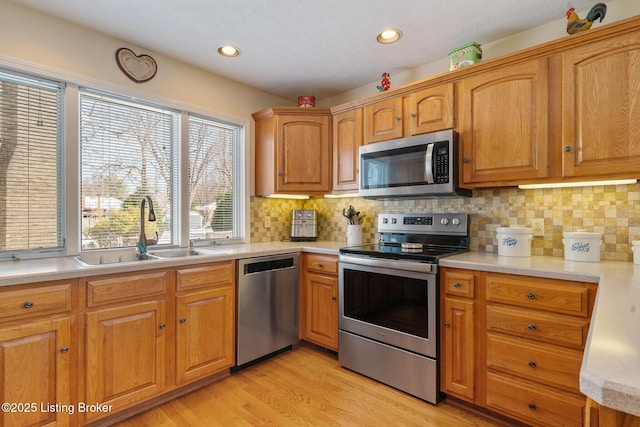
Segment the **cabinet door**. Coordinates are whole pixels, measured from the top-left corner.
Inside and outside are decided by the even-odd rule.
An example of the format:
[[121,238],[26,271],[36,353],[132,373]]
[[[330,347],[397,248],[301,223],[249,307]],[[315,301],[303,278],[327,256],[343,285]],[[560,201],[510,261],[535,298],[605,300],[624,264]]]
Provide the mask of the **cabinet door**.
[[[113,405],[111,413],[147,399],[163,391],[165,379],[165,342],[166,326],[164,301],[150,301],[86,313],[86,402],[99,402],[106,405]],[[108,414],[86,412],[86,420],[92,420]]]
[[365,144],[389,140],[403,137],[403,130],[402,111],[403,102],[402,97],[395,97],[364,106],[364,123],[365,135],[364,140]]
[[447,129],[454,128],[454,84],[450,83],[421,90],[412,94],[409,98],[409,124],[410,134],[414,135]]
[[277,192],[287,193],[306,192],[324,193],[330,191],[330,139],[329,116],[292,116],[284,115],[278,117],[278,134],[277,139],[278,153],[276,162],[277,178]]
[[306,308],[305,331],[304,337],[309,340],[330,349],[338,350],[338,306],[337,302],[338,288],[338,280],[336,277],[311,274],[306,274],[305,284],[306,288]]
[[451,393],[471,401],[474,401],[475,375],[475,367],[474,363],[475,357],[474,318],[475,302],[446,297],[444,305],[445,309],[443,327],[443,352],[444,376],[442,388],[444,392]]
[[352,110],[340,113],[333,116],[333,151],[334,165],[333,174],[334,178],[333,183],[333,192],[343,192],[353,191],[357,193],[359,186],[359,147],[363,145],[362,112],[362,108]]
[[70,410],[56,410],[55,406],[50,409],[49,405],[77,405],[70,401],[70,351],[76,351],[70,348],[70,318],[62,319],[37,321],[19,326],[7,328],[0,328],[0,400],[4,403],[20,405],[0,412],[0,426],[66,426],[70,425]]
[[625,176],[637,178],[640,167],[640,81],[640,32],[581,46],[563,53],[563,140],[564,152],[563,171],[565,176]]
[[469,184],[498,185],[502,182],[548,177],[548,65],[546,57],[519,64],[501,68],[465,78],[461,83],[462,109],[462,132],[461,143],[463,147],[463,182]]
[[234,288],[230,285],[206,291],[191,293],[177,297],[177,315],[176,348],[177,382],[181,383],[204,377],[226,369],[234,365],[235,361],[235,307]]

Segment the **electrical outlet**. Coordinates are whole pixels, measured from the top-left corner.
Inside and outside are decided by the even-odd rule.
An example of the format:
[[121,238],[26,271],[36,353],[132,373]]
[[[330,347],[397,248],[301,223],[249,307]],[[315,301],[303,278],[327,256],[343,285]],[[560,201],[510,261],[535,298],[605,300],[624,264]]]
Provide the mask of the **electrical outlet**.
[[269,216],[265,216],[263,219],[264,227],[266,228],[270,228],[271,226],[271,218]]
[[533,218],[531,222],[532,232],[532,236],[544,236],[544,219],[542,218]]

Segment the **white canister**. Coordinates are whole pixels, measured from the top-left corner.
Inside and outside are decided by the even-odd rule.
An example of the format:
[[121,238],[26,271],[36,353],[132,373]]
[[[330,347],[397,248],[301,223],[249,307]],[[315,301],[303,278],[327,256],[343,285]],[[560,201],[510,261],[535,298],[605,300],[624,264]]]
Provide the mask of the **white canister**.
[[636,264],[640,265],[640,240],[635,240],[633,241],[632,242],[632,247],[631,249],[633,253],[633,263]]
[[497,230],[498,252],[499,256],[527,257],[531,256],[532,229],[524,227],[499,227]]
[[565,260],[587,262],[600,262],[600,249],[602,242],[602,233],[584,232],[563,232],[564,256]]
[[348,224],[347,227],[347,246],[359,245],[363,244],[362,243],[362,224]]

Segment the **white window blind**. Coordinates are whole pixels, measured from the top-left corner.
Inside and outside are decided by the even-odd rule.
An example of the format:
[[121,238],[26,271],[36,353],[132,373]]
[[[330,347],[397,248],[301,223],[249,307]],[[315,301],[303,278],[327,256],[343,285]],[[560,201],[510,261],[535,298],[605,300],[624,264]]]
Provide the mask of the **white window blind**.
[[45,81],[15,73],[0,71],[0,257],[18,253],[61,250],[64,245],[62,218],[63,199],[62,194],[62,108],[63,86],[58,83]]
[[205,118],[189,116],[189,173],[190,239],[237,238],[240,232],[240,145],[240,126]]
[[106,248],[134,246],[140,234],[140,206],[142,199],[148,196],[152,198],[157,221],[148,223],[148,203],[144,215],[146,235],[150,238],[155,238],[155,232],[159,234],[159,244],[177,244],[178,227],[177,152],[179,137],[179,114],[171,110],[159,108],[93,92],[82,90],[80,95],[81,195],[82,223],[82,249]]

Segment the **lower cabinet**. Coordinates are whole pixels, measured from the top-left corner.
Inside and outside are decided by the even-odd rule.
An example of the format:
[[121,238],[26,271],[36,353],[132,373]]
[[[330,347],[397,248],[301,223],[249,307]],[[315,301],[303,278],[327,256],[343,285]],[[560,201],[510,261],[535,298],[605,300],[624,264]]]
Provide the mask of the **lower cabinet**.
[[87,307],[85,333],[84,386],[84,398],[80,401],[98,403],[108,408],[104,411],[88,411],[83,413],[85,421],[92,421],[112,414],[162,393],[165,389],[167,345],[167,325],[166,292],[171,282],[171,273],[164,271],[154,271],[142,273],[113,275],[93,278],[86,281],[87,297]]
[[[72,377],[72,368],[77,356],[78,348],[72,340],[71,290],[77,281],[71,280],[0,288],[0,400],[4,403],[0,415],[0,426],[67,426],[71,424],[71,411],[63,409],[73,405],[71,388],[75,381]],[[65,405],[57,409],[56,404]]]
[[535,426],[580,426],[585,424],[586,397],[579,392],[579,373],[596,291],[596,284],[515,275],[446,268],[441,268],[441,279],[443,322],[441,329],[441,391],[513,419]]
[[302,254],[300,305],[300,334],[301,338],[335,351],[338,350],[338,263],[336,255]]
[[229,368],[235,364],[235,261],[177,270],[177,282],[176,311],[177,315],[176,334],[176,354],[177,384],[181,384],[205,377]]

